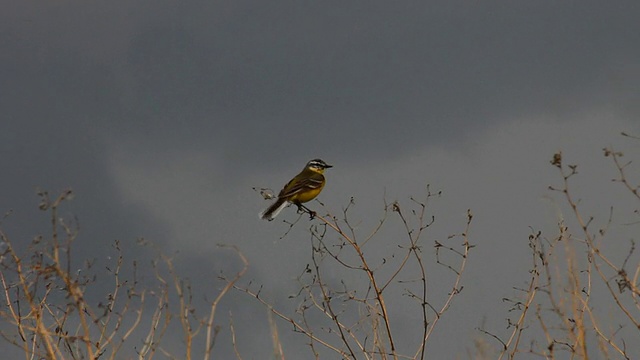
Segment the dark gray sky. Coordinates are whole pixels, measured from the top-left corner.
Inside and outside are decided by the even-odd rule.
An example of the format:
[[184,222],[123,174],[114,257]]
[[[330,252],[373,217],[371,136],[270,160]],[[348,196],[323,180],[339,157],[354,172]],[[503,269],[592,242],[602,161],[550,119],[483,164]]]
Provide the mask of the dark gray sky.
[[[252,263],[248,278],[264,284],[275,301],[287,307],[286,296],[309,259],[309,243],[303,226],[283,240],[277,240],[287,227],[280,222],[260,222],[256,215],[266,204],[251,188],[256,185],[277,190],[311,158],[320,157],[335,165],[321,199],[336,214],[355,196],[354,217],[361,220],[364,233],[382,213],[383,199],[407,202],[410,195],[421,196],[427,183],[445,193],[432,210],[441,221],[427,241],[462,230],[466,208],[473,208],[476,217],[471,240],[477,245],[465,289],[449,322],[442,322],[429,353],[435,358],[461,356],[460,335],[471,348],[477,327],[485,316],[491,325],[502,330],[506,307],[499,301],[527,279],[529,225],[551,231],[560,213],[545,188],[558,180],[548,161],[558,149],[585,168],[581,186],[596,215],[605,215],[612,195],[602,191],[613,169],[601,155],[602,146],[630,144],[619,131],[640,132],[640,4],[631,1],[609,2],[407,2],[191,1],[113,1],[102,3],[79,1],[2,1],[0,20],[0,145],[3,174],[0,178],[0,211],[15,210],[3,227],[15,237],[27,239],[48,225],[37,209],[36,186],[55,192],[70,186],[78,195],[64,210],[78,217],[83,226],[77,257],[99,257],[115,238],[130,244],[143,235],[168,253],[180,249],[178,259],[187,275],[203,287],[230,263],[214,244],[237,244]],[[235,312],[239,330],[251,320],[242,313],[266,317],[257,304],[239,300],[221,310]],[[242,344],[249,359],[269,350],[269,333],[252,334],[256,343]],[[303,339],[293,336],[282,326],[291,356],[304,349]],[[288,208],[281,217],[291,220],[294,212]],[[393,229],[381,243],[394,242]],[[131,256],[144,256],[135,247],[131,244]]]

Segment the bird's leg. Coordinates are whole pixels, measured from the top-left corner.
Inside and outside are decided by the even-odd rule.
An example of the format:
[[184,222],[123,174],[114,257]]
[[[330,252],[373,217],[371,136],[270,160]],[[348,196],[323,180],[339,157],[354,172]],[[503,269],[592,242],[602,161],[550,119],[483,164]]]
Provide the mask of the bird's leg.
[[314,219],[317,214],[316,212],[309,209],[305,206],[298,202],[295,202],[295,204],[298,208],[298,211],[301,212],[307,212],[310,216],[310,220]]

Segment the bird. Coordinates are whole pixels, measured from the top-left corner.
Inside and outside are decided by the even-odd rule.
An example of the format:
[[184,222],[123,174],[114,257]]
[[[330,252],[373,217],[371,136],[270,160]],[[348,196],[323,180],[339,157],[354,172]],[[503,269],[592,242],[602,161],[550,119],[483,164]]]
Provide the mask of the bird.
[[269,221],[273,220],[279,213],[282,209],[292,203],[298,206],[299,210],[306,209],[313,218],[314,212],[310,211],[301,204],[312,200],[317,197],[322,190],[326,182],[323,174],[325,169],[333,167],[320,159],[313,159],[308,162],[302,171],[287,183],[279,193],[276,201],[259,214],[260,218]]

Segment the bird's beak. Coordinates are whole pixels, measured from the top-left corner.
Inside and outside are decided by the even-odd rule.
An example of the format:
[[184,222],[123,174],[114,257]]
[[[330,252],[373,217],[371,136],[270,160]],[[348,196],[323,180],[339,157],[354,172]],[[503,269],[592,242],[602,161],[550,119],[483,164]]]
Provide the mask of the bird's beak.
[[326,164],[325,165],[324,167],[327,168],[331,168],[334,166]]

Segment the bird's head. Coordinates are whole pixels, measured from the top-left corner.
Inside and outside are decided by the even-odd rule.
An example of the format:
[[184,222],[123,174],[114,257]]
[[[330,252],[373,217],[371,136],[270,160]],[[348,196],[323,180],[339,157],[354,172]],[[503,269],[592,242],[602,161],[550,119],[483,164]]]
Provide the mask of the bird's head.
[[333,165],[328,165],[327,163],[320,159],[313,159],[307,163],[306,168],[313,171],[321,173],[324,172],[325,169],[333,167],[331,166]]

